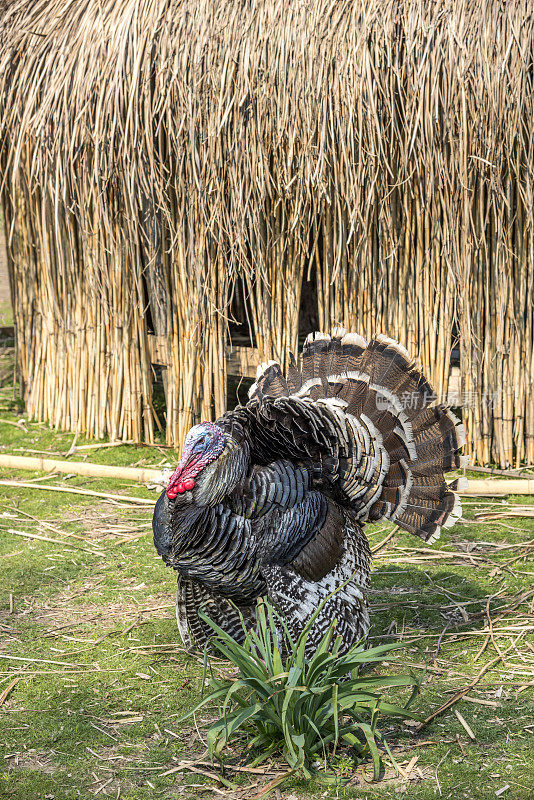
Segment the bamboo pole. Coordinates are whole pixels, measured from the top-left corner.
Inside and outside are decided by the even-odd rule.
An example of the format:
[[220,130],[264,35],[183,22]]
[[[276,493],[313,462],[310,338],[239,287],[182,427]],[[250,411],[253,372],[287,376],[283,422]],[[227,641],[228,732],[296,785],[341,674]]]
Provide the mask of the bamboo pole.
[[135,481],[139,483],[162,483],[163,470],[144,468],[122,467],[111,465],[102,465],[86,462],[71,462],[52,459],[18,456],[7,454],[0,454],[0,468],[54,472],[80,475],[88,477],[115,478]]
[[[103,465],[84,462],[73,462],[50,459],[0,454],[0,468],[65,473],[72,473],[89,477],[94,477],[129,480],[139,483],[166,483],[166,475],[164,471],[146,468],[121,467],[113,465]],[[470,496],[486,496],[527,495],[534,494],[534,479],[503,479],[499,480],[485,479],[469,479],[467,486],[458,493]],[[64,487],[48,487],[52,489],[64,490]],[[18,484],[15,482],[8,482],[4,485]],[[34,484],[23,484],[30,487]]]

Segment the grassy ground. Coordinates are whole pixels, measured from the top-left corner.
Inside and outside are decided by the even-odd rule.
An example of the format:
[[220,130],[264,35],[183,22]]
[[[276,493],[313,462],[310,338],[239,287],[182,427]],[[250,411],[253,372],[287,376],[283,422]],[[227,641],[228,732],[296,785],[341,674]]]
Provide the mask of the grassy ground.
[[[215,782],[205,756],[204,732],[194,721],[179,725],[177,719],[198,700],[202,679],[202,659],[184,652],[178,641],[173,608],[174,578],[154,552],[150,532],[151,508],[73,495],[0,485],[0,797],[24,800],[82,798],[99,795],[117,798],[232,797],[253,798],[277,772],[261,775],[226,769],[234,788]],[[519,504],[533,506],[533,498],[509,498],[509,502],[466,499],[466,521],[445,533],[438,545],[426,549],[410,536],[397,533],[375,556],[371,598],[374,641],[418,638],[423,650],[408,647],[401,667],[428,668],[418,708],[426,717],[493,663],[463,699],[415,735],[409,726],[391,729],[392,741],[405,774],[395,778],[389,769],[385,781],[377,785],[342,757],[337,771],[351,778],[350,785],[331,787],[288,779],[271,795],[291,799],[304,797],[393,798],[403,793],[412,798],[531,798],[534,785],[533,715],[534,658],[533,517],[475,521],[475,514]],[[45,425],[21,420],[19,404],[8,387],[0,390],[0,452],[67,454],[73,435],[52,433]],[[123,482],[0,470],[0,479],[32,481],[156,499],[157,491]],[[97,463],[162,465],[175,457],[167,449],[126,446],[75,453],[70,459],[86,458]],[[377,546],[392,528],[382,525],[370,530],[371,545]],[[195,762],[192,769],[177,769],[183,761]]]
[[12,309],[10,303],[4,301],[0,301],[0,327],[7,327],[13,324],[13,316]]

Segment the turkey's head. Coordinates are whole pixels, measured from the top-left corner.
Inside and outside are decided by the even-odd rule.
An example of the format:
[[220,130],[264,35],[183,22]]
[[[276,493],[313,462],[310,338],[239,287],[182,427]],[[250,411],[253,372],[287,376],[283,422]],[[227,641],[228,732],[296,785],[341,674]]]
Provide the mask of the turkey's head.
[[192,427],[185,438],[182,455],[178,465],[170,479],[166,492],[168,498],[174,500],[178,494],[182,494],[193,489],[198,475],[209,465],[216,461],[222,453],[226,444],[226,437],[222,429],[213,423],[205,422]]

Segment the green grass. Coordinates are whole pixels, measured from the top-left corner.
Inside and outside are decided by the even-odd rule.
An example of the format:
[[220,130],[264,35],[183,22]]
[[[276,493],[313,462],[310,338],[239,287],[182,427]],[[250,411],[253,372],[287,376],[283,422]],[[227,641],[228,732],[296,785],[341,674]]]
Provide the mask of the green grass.
[[0,301],[0,327],[8,327],[13,325],[13,313],[12,309],[11,304],[6,301]]
[[[202,723],[215,718],[209,707],[195,721],[176,722],[199,702],[202,680],[202,659],[185,653],[179,643],[173,611],[175,579],[156,554],[151,543],[150,507],[122,507],[97,499],[0,485],[0,694],[19,677],[0,709],[0,797],[31,800],[103,797],[138,798],[210,797],[226,788],[204,775],[182,770],[163,776],[183,759],[206,761]],[[405,768],[415,755],[419,757],[409,780],[395,777],[390,769],[383,784],[365,783],[362,772],[342,750],[336,760],[338,775],[352,779],[352,785],[329,786],[292,777],[280,785],[281,797],[397,798],[403,791],[411,798],[492,798],[505,784],[504,800],[528,800],[534,784],[533,710],[534,654],[532,596],[494,624],[494,635],[478,658],[488,601],[491,617],[533,587],[533,551],[520,544],[534,539],[534,518],[478,523],[472,520],[475,509],[504,506],[502,502],[479,499],[466,502],[467,522],[447,531],[430,552],[416,552],[421,543],[407,534],[397,534],[375,557],[371,595],[373,645],[418,637],[423,651],[409,645],[402,665],[428,668],[421,696],[413,708],[427,717],[458,689],[467,685],[481,668],[523,634],[501,662],[492,667],[467,696],[490,705],[463,699],[415,736],[408,725],[385,727],[395,758]],[[74,436],[22,418],[27,431],[0,421],[0,451],[32,455],[29,449],[66,454]],[[159,465],[176,457],[170,450],[133,446],[89,451],[88,460],[100,463]],[[45,482],[156,498],[157,492],[127,482],[59,476]],[[224,778],[237,786],[234,796],[251,798],[271,778],[228,770]],[[21,409],[9,386],[0,390],[0,420],[18,422]],[[0,470],[0,479],[39,479],[39,473]],[[390,526],[382,525],[369,530],[373,547],[385,537]],[[60,539],[60,544],[18,536],[10,529]],[[245,765],[247,755],[234,748],[228,755],[229,763]],[[454,707],[477,736],[471,740],[455,713]],[[19,513],[24,512],[59,529],[54,531]],[[118,530],[140,538],[122,543]],[[534,498],[509,498],[511,502],[533,504]],[[372,781],[372,764],[367,764],[367,780]],[[229,671],[221,661],[214,668]]]

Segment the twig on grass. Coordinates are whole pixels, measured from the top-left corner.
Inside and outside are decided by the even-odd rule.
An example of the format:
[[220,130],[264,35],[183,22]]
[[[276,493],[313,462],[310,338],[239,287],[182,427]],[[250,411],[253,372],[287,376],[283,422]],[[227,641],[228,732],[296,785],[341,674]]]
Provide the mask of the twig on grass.
[[492,474],[513,477],[524,477],[524,470],[532,469],[532,465],[526,465],[519,469],[502,469],[478,466],[476,465],[470,465],[468,471],[486,474]]
[[[92,554],[102,555],[104,551],[102,549],[92,550],[76,544],[71,541],[66,541],[27,532],[23,531],[19,531],[9,528],[3,530],[5,532],[27,538],[40,540],[52,543],[60,544]],[[95,543],[91,546],[98,548],[98,544]]]
[[502,707],[502,704],[498,702],[485,699],[486,698],[478,698],[466,695],[462,699],[465,701],[479,705],[488,706],[494,708],[498,708]]
[[[522,604],[525,600],[534,595],[534,589],[522,594],[514,603],[499,610],[499,612],[495,618],[492,621],[489,616],[489,601],[498,595],[490,597],[486,606],[486,611],[471,615],[472,619],[486,615],[487,616],[490,629],[492,629],[494,624],[495,623]],[[476,661],[484,651],[490,636],[490,632],[488,632],[485,642],[475,656],[474,661]],[[496,648],[498,653],[498,648]]]
[[86,537],[80,536],[69,531],[65,531],[58,528],[45,520],[41,520],[25,511],[15,507],[1,504],[2,507],[9,508],[10,511],[15,512],[15,516],[21,514],[39,525],[55,532],[62,536],[74,538],[87,542]]
[[73,668],[83,668],[88,665],[72,663],[61,661],[47,659],[33,658],[17,656],[10,654],[0,653],[0,659],[12,660],[33,663],[41,663],[52,664],[61,666],[65,666]]
[[[225,763],[224,768],[233,771],[261,775],[276,774],[277,776],[280,772],[280,769],[274,768],[267,768],[247,766],[241,766]],[[186,769],[190,765],[199,766],[212,766],[212,762],[205,761],[201,760],[189,761],[182,760],[178,766],[182,769]],[[177,735],[167,729],[163,729],[167,732],[175,736]]]
[[264,797],[283,782],[287,778],[294,774],[295,770],[291,769],[276,778],[270,782],[265,786],[255,795],[250,798],[250,800],[259,800]]
[[145,622],[147,622],[142,620],[141,616],[138,616],[137,619],[128,626],[124,630],[117,633],[116,635],[121,636],[121,637],[127,634],[135,627],[140,624],[145,624]]
[[99,497],[115,501],[133,503],[140,505],[145,505],[154,506],[154,500],[126,495],[120,495],[73,488],[69,487],[49,486],[25,482],[16,481],[0,480],[0,485],[21,488],[28,488],[84,495],[95,497]]
[[[94,793],[95,797],[97,795],[106,787],[113,781],[113,777],[106,780],[100,785],[100,786]],[[101,780],[100,778],[99,781]]]
[[435,775],[437,786],[440,796],[442,795],[441,788],[438,777],[438,770],[441,765],[445,760],[449,754],[450,752],[450,748],[445,755],[439,762],[436,767],[435,774]]
[[111,546],[116,547],[132,543],[130,542],[136,541],[146,536],[150,533],[148,532],[153,533],[147,528],[140,533],[137,533],[127,538],[122,538],[114,542]]
[[131,440],[118,440],[111,442],[103,442],[91,444],[80,445],[76,445],[77,435],[75,435],[72,445],[67,453],[63,454],[66,458],[81,450],[94,450],[104,448],[136,444]]
[[476,737],[471,728],[468,724],[464,718],[456,708],[454,710],[455,715],[469,736],[472,740],[476,741]]
[[17,676],[0,694],[0,706],[2,706],[12,690],[21,679],[21,676]]
[[405,780],[409,780],[414,767],[419,757],[418,755],[414,755],[405,768],[397,762],[396,767],[398,771]]
[[489,631],[481,647],[477,653],[474,658],[475,663],[484,651],[488,643],[490,638],[498,655],[502,657],[502,653],[497,644],[494,637],[493,624],[490,613],[490,604],[492,597],[488,597],[486,605],[486,611],[485,611],[487,619]]
[[505,651],[489,662],[482,668],[474,679],[463,689],[458,692],[441,706],[414,729],[414,733],[419,733],[428,723],[448,709],[461,699],[473,689],[486,672],[502,660],[503,657],[513,648],[515,644],[524,634],[523,631],[510,646]]
[[388,534],[381,542],[371,549],[371,553],[374,554],[383,548],[391,539],[394,535],[399,529],[398,525],[394,527]]
[[[110,673],[123,673],[127,671],[127,667],[115,668],[99,668],[89,665],[73,665],[73,669],[46,669],[40,670],[36,669],[20,670],[17,674],[23,677],[34,677],[37,675],[60,675],[64,674],[71,675],[86,675],[95,672],[99,674]],[[13,670],[8,671],[0,671],[0,675],[13,675]]]
[[476,522],[481,522],[485,521],[516,517],[534,517],[534,507],[525,507],[527,508],[513,509],[507,509],[503,511],[498,511],[475,513],[474,517]]
[[18,422],[14,422],[9,420],[4,419],[0,419],[0,423],[5,424],[7,424],[17,428],[20,430],[20,429],[24,430],[25,434],[29,432],[27,428],[25,426],[23,420],[19,420]]
[[190,771],[213,779],[230,789],[236,789],[235,785],[217,773],[196,767],[194,764],[189,763],[185,764],[182,764],[172,768],[160,774],[158,777],[166,777],[179,771],[186,769]]

